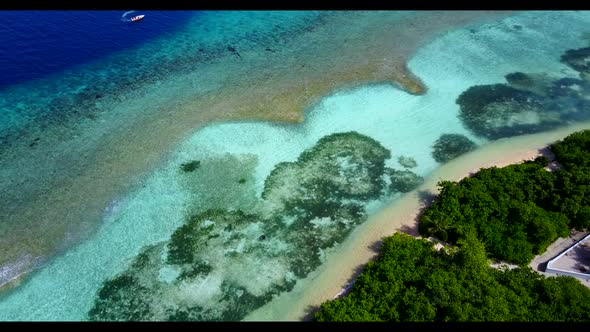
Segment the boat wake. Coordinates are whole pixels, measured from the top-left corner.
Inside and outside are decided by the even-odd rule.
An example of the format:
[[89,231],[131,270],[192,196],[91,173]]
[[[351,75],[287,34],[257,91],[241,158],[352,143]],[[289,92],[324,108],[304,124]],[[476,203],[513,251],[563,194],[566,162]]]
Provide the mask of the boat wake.
[[135,12],[135,10],[131,10],[133,11],[128,11],[122,14],[121,19],[122,21],[127,22],[131,22],[131,20],[126,16],[128,15]]

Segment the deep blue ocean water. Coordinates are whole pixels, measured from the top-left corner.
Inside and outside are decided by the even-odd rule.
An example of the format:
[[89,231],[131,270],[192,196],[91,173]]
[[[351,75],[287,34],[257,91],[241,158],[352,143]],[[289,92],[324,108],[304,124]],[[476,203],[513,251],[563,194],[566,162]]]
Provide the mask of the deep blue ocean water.
[[144,20],[137,22],[124,22],[121,17],[126,11],[0,11],[0,88],[13,84],[43,77],[108,55],[121,50],[137,46],[154,38],[174,31],[199,12],[193,11],[136,11],[126,17],[141,14],[147,15]]
[[[257,122],[218,123],[201,129],[177,150],[167,150],[170,160],[143,181],[137,191],[116,197],[118,190],[107,191],[105,183],[114,187],[135,179],[120,176],[127,160],[165,154],[124,132],[148,132],[155,140],[170,134],[156,129],[175,129],[182,117],[175,117],[176,102],[193,97],[210,87],[221,91],[235,82],[232,61],[223,62],[228,55],[247,70],[260,69],[257,60],[275,57],[264,70],[284,72],[285,65],[298,65],[308,58],[321,75],[323,63],[348,59],[317,54],[317,58],[300,56],[315,39],[325,42],[326,52],[341,49],[325,37],[338,41],[367,36],[327,20],[326,29],[313,30],[314,14],[291,12],[202,12],[182,29],[176,12],[147,12],[146,21],[128,24],[119,20],[124,11],[54,13],[74,26],[84,13],[89,17],[101,16],[104,32],[96,24],[75,28],[52,20],[39,25],[30,43],[36,43],[38,62],[52,77],[0,92],[0,145],[3,126],[26,124],[6,134],[5,142],[14,143],[0,159],[0,232],[0,259],[10,254],[17,257],[0,265],[0,285],[33,268],[40,269],[6,297],[0,293],[0,320],[86,320],[103,282],[127,270],[142,248],[164,242],[187,218],[184,212],[212,207],[237,210],[258,199],[267,175],[281,162],[297,160],[300,153],[329,133],[353,131],[372,137],[392,152],[391,167],[401,168],[395,161],[403,155],[415,158],[419,165],[413,170],[423,177],[440,165],[431,156],[433,142],[444,133],[469,133],[458,117],[457,97],[470,86],[503,83],[505,74],[515,71],[561,73],[560,56],[565,49],[583,47],[576,34],[590,25],[590,17],[570,13],[524,14],[474,33],[464,27],[420,49],[408,66],[430,88],[425,96],[410,95],[390,86],[372,85],[326,97],[306,114],[305,122],[296,126]],[[252,228],[237,228],[238,247],[234,242],[207,244],[201,257],[212,258],[213,273],[188,284],[188,288],[168,288],[178,271],[162,260],[165,255],[155,255],[155,262],[137,275],[156,286],[141,294],[155,311],[152,319],[167,319],[168,309],[180,314],[189,306],[217,314],[245,312],[293,279],[290,258],[309,251],[317,240],[303,242],[287,232],[267,242],[269,247],[259,247],[258,219]],[[289,300],[270,305],[273,316],[294,308],[319,288],[308,282]],[[88,212],[106,205],[93,203],[110,192],[102,221],[70,215],[72,209]],[[60,181],[69,177],[93,178],[75,191],[82,199],[65,200],[75,195],[63,194],[79,182]],[[178,172],[180,164],[195,158],[203,161],[202,172]],[[324,234],[341,225],[323,218],[309,221]],[[81,229],[94,222],[98,230],[74,246]],[[12,55],[13,61],[24,63],[23,72],[38,73],[22,56]],[[158,14],[162,24],[171,24],[168,30],[145,23]],[[290,43],[292,34],[308,32],[303,43]],[[70,53],[65,50],[75,38],[81,44]],[[41,265],[38,254],[56,258]],[[54,42],[49,42],[47,25],[52,25]],[[117,302],[112,310],[124,309],[128,302]],[[127,150],[109,149],[120,141]],[[311,262],[325,253],[314,249]],[[194,98],[191,111],[203,109]],[[375,211],[381,205],[369,203],[367,210]],[[248,179],[246,183],[237,182],[243,171]],[[0,13],[0,25],[8,25]],[[47,60],[50,49],[55,61]],[[130,156],[116,160],[129,150]],[[140,33],[146,28],[156,34]],[[284,46],[283,54],[273,52]],[[376,54],[367,48],[367,57]],[[121,140],[130,137],[133,144]]]

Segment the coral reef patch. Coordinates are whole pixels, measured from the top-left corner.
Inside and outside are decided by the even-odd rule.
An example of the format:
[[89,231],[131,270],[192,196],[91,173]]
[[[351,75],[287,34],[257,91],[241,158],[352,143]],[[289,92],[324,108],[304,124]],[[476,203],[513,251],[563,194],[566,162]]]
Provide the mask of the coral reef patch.
[[528,75],[524,73],[519,72],[516,72],[505,75],[506,82],[507,81],[510,85],[517,86],[521,86],[525,87],[530,86],[534,84],[533,78],[532,78]]
[[401,156],[398,158],[398,162],[402,167],[407,168],[413,168],[417,167],[417,163],[415,159],[411,157]]
[[199,168],[200,166],[200,161],[196,160],[194,160],[192,161],[186,162],[182,164],[181,165],[181,170],[185,172],[192,172]]
[[[298,278],[304,278],[322,263],[326,250],[343,241],[354,228],[365,220],[367,203],[380,198],[384,194],[385,177],[391,173],[384,163],[392,154],[378,142],[357,132],[335,133],[324,137],[311,148],[303,152],[295,162],[278,163],[266,179],[260,199],[254,198],[257,203],[247,205],[245,210],[236,207],[237,198],[215,207],[204,201],[208,209],[188,216],[183,224],[174,231],[169,240],[144,248],[127,270],[103,283],[88,314],[89,319],[98,321],[177,320],[239,321],[248,313],[270,301],[274,296],[293,288]],[[212,191],[248,186],[255,160],[228,155],[220,158],[202,161],[197,172],[181,172],[180,179],[196,195],[205,189]],[[399,171],[402,176],[396,190],[403,191],[418,178],[411,171]],[[199,182],[213,177],[213,170],[228,174],[219,186],[208,183],[206,187],[197,189]],[[245,172],[231,171],[231,165]],[[253,193],[249,191],[239,195],[246,196]],[[193,213],[204,208],[193,208]]]
[[590,47],[585,47],[587,48],[574,49],[566,51],[561,57],[560,61],[566,64],[573,69],[579,72],[582,78],[590,79]]
[[408,192],[414,189],[423,183],[424,179],[420,176],[409,170],[403,170],[387,169],[388,173],[390,177],[390,182],[389,189],[391,193],[399,192],[404,193]]
[[436,140],[433,146],[432,156],[437,162],[442,163],[446,162],[455,158],[463,154],[473,150],[478,146],[475,143],[465,136],[460,134],[443,134]]
[[558,78],[527,74],[519,72],[510,73],[505,76],[507,84],[475,85],[465,91],[457,98],[456,102],[460,107],[459,117],[466,127],[476,135],[491,140],[518,135],[534,133],[552,129],[574,121],[586,120],[590,119],[590,86],[589,71],[590,47],[574,50],[568,50],[561,57],[561,61],[580,73],[581,79],[569,77],[562,77]]

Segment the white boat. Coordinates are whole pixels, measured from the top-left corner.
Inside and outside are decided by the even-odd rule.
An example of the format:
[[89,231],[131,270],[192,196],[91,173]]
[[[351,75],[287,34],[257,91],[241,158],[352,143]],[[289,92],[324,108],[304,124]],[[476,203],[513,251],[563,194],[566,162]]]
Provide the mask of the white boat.
[[146,15],[136,15],[138,16],[134,16],[129,19],[133,22],[134,22],[142,20],[145,16]]

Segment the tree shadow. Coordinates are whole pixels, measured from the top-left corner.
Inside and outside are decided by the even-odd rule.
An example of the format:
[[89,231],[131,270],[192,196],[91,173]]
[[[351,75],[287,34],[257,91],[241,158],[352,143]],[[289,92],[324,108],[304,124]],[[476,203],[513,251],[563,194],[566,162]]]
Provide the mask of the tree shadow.
[[575,254],[574,258],[576,262],[575,266],[574,268],[578,271],[576,272],[589,273],[590,271],[590,249],[585,246],[585,244],[581,244],[577,246],[573,249],[573,250]]
[[383,243],[383,240],[381,239],[376,241],[367,247],[371,250],[371,251],[378,254],[380,251],[381,247]]
[[548,261],[540,263],[537,266],[537,270],[543,272],[545,272],[547,268],[548,264]]
[[[403,226],[399,228],[399,231],[404,233],[415,237],[419,237],[420,235],[418,231],[418,227],[414,226],[404,225]],[[418,218],[416,218],[416,225],[418,222]]]
[[590,248],[584,243],[577,245],[574,249],[577,256],[578,257],[579,257],[582,262],[586,263],[590,263]]
[[[349,293],[353,286],[357,278],[361,275],[365,268],[366,264],[360,264],[354,269],[352,274],[350,278],[345,282],[344,290],[332,299],[328,299],[330,300],[339,299],[345,296]],[[304,321],[309,321],[313,320],[315,313],[320,310],[320,306],[316,305],[308,305],[304,310],[304,314],[300,319]],[[378,241],[379,245],[376,243],[370,246],[371,249],[378,246],[380,247],[380,243],[383,241]]]
[[588,274],[590,272],[587,265],[585,265],[577,261],[573,267],[574,272],[580,273],[584,273]]
[[562,165],[558,163],[558,162],[555,155],[549,146],[537,150],[539,154],[545,157],[549,160],[549,165],[545,168],[549,171],[553,171],[558,170],[562,168]]
[[401,227],[400,231],[419,238],[420,235],[418,230],[419,228],[420,221],[426,209],[433,204],[436,199],[438,195],[437,195],[430,191],[426,190],[418,191],[418,198],[420,203],[420,207],[415,217],[414,222],[415,226],[411,227],[406,225]]
[[551,150],[549,146],[547,146],[538,150],[538,153],[542,155],[543,156],[547,157],[550,161],[554,161],[556,157],[552,150]]
[[[366,266],[366,264],[359,264],[353,271],[353,273],[351,277],[347,280],[346,285],[346,291],[341,295],[344,296],[349,292],[357,278],[361,275],[364,270]],[[375,260],[374,259],[374,258],[370,260],[371,261]]]
[[302,318],[301,316],[301,320],[306,321],[312,321],[316,312],[319,311],[320,307],[318,306],[312,305],[308,305],[304,311],[304,314]]
[[434,202],[437,196],[438,195],[436,195],[430,191],[426,190],[421,190],[417,192],[417,193],[419,201],[422,207],[428,206]]

